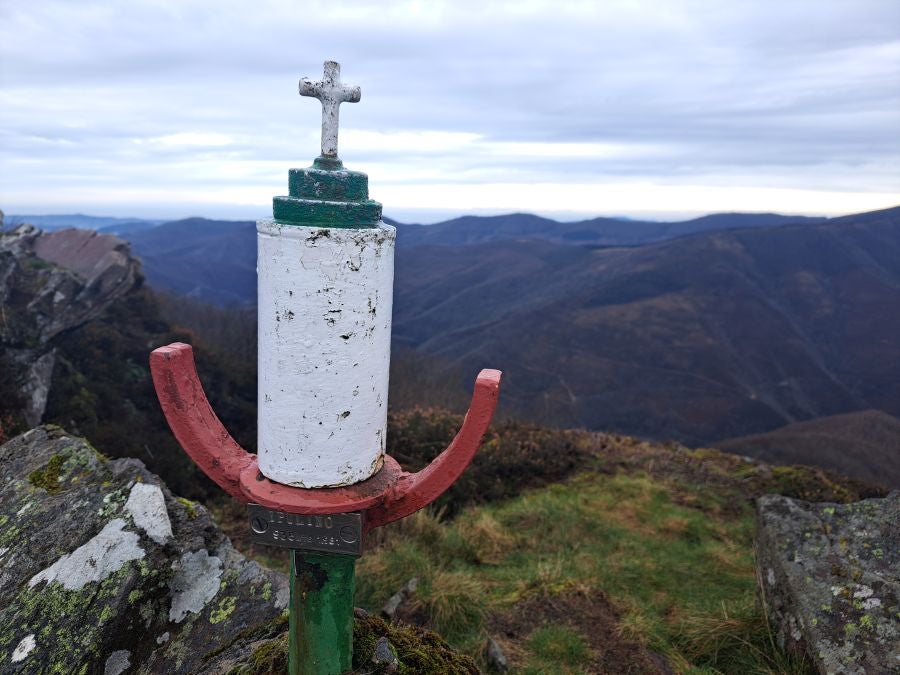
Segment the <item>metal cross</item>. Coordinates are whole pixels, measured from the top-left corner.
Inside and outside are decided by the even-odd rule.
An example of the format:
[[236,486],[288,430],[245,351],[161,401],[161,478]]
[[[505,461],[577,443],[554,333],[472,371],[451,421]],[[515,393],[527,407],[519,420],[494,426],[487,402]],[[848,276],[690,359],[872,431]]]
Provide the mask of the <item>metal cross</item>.
[[307,78],[301,78],[299,85],[299,92],[301,96],[315,97],[321,101],[323,110],[322,115],[321,154],[324,158],[337,159],[339,115],[339,105],[343,102],[359,102],[361,97],[361,91],[359,86],[350,86],[342,85],[340,78],[340,64],[333,61],[324,61],[324,75],[321,81],[312,82]]

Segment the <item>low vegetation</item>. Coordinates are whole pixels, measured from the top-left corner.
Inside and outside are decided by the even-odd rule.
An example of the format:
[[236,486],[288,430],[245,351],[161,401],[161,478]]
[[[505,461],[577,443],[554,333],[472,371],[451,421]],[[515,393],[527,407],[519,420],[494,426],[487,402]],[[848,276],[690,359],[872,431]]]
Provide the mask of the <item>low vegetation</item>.
[[433,513],[421,513],[385,534],[378,550],[360,562],[359,601],[365,607],[378,607],[411,576],[420,576],[420,591],[405,617],[433,628],[469,654],[477,655],[490,634],[504,646],[524,672],[605,672],[626,672],[636,664],[651,668],[656,652],[680,672],[800,672],[772,647],[755,594],[756,585],[752,549],[753,517],[749,504],[736,517],[721,519],[703,509],[678,505],[676,491],[643,476],[608,475],[585,472],[567,482],[531,492],[503,504],[464,510],[450,523],[439,523]]
[[[419,577],[418,590],[399,610],[400,621],[436,631],[487,670],[485,643],[490,636],[502,647],[517,673],[657,673],[663,663],[677,673],[810,673],[807,663],[779,652],[757,597],[753,544],[755,520],[752,497],[771,491],[802,498],[847,501],[880,494],[879,488],[806,467],[772,467],[719,452],[653,444],[625,437],[550,429],[511,423],[495,425],[475,463],[443,504],[371,533],[366,554],[358,564],[358,606],[375,612],[410,578]],[[391,417],[393,447],[406,463],[416,467],[441,450],[457,428],[459,418],[434,410],[402,412]],[[243,515],[241,508],[216,506],[214,510],[227,522]],[[260,562],[281,566],[284,560],[268,549]]]
[[[436,503],[450,515],[467,504],[497,501],[518,495],[523,489],[542,486],[561,479],[586,466],[592,455],[589,435],[585,432],[562,430],[510,420],[497,423],[486,435],[475,459],[462,478]],[[425,466],[445,448],[462,425],[463,416],[432,408],[410,410],[389,414],[387,451],[409,471],[419,470]]]
[[[171,324],[162,319],[156,297],[146,289],[140,289],[111,305],[102,316],[63,335],[56,342],[57,354],[44,422],[57,424],[71,432],[89,438],[94,446],[110,457],[135,457],[140,459],[178,494],[195,499],[209,498],[217,489],[189,459],[175,440],[162,414],[150,377],[149,354],[152,349],[176,341],[191,342],[205,389],[218,415],[240,443],[249,450],[256,450],[256,367],[215,350],[189,330]],[[3,418],[4,401],[0,401],[0,425]]]

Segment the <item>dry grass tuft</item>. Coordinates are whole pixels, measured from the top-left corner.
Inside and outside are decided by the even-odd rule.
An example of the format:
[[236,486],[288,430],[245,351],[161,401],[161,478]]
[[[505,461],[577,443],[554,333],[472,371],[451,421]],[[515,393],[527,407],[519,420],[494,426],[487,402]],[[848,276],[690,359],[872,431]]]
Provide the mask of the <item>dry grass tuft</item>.
[[476,518],[467,528],[467,538],[471,543],[478,561],[483,564],[499,564],[509,552],[517,543],[516,537],[504,527],[490,513],[482,512]]
[[784,673],[803,675],[811,672],[809,662],[776,650],[774,639],[764,613],[760,611],[757,598],[749,595],[743,599],[722,604],[718,613],[688,616],[681,620],[678,643],[682,654],[694,663],[704,663],[723,672],[736,672],[735,668],[745,668],[753,662],[753,672],[759,675],[772,675]]
[[435,627],[442,633],[452,634],[470,630],[483,624],[485,616],[485,589],[481,582],[466,572],[438,571],[426,583],[420,594],[421,602],[425,607]]
[[621,639],[646,645],[649,636],[653,631],[655,622],[649,618],[639,607],[633,607],[623,614],[618,625],[617,632]]

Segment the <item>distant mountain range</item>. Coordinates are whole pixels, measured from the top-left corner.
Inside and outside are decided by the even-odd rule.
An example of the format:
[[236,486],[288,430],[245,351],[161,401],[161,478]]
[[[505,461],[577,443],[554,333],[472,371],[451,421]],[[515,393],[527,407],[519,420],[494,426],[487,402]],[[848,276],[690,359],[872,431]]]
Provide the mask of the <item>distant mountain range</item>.
[[121,235],[131,243],[133,252],[142,260],[144,274],[152,285],[220,305],[234,304],[247,306],[256,304],[256,227],[253,221],[215,221],[198,218],[191,218]]
[[521,415],[566,426],[582,426],[700,444],[774,429],[796,421],[872,408],[900,415],[900,208],[820,223],[763,227],[699,234],[634,248],[592,249],[533,240],[496,241],[476,246],[421,246],[397,259],[394,340],[472,370],[487,365],[505,370],[504,402]]
[[[545,422],[702,444],[767,432],[800,421],[870,409],[900,416],[900,208],[832,219],[802,218],[772,214],[720,214],[677,223],[600,219],[565,224],[527,214],[463,218],[428,226],[399,224],[394,327],[395,344],[434,356],[469,376],[483,366],[505,370],[503,404],[508,412]],[[125,232],[151,284],[220,304],[252,305],[255,301],[255,223],[188,219]]]
[[530,214],[517,213],[492,217],[466,216],[431,225],[405,225],[385,219],[399,228],[398,245],[408,247],[427,245],[469,245],[501,240],[536,239],[564,244],[598,246],[637,246],[702,232],[752,227],[767,227],[792,223],[811,224],[825,222],[825,218],[790,216],[771,213],[729,213],[713,214],[685,221],[671,222],[644,221],[618,218],[598,218],[574,222],[560,222]]
[[[144,261],[144,271],[151,284],[218,304],[253,305],[256,301],[255,223],[251,221],[221,221],[190,218],[158,225],[152,221],[103,223],[102,231],[119,234],[131,242],[134,252]],[[498,241],[539,240],[570,246],[608,247],[637,246],[699,232],[749,227],[767,227],[789,223],[818,224],[826,219],[764,214],[725,213],[712,215],[681,222],[657,222],[607,218],[599,218],[576,222],[561,222],[529,214],[514,214],[488,217],[468,216],[430,225],[405,224],[385,219],[398,228],[398,246],[404,250],[425,246],[464,246]],[[63,215],[53,224],[65,222]]]

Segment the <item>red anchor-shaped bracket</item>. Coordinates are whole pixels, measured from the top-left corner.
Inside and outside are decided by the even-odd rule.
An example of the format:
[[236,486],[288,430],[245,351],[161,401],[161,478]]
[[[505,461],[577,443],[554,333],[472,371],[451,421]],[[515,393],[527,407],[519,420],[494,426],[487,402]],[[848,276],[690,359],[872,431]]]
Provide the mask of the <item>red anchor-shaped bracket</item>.
[[472,400],[461,429],[446,449],[428,466],[416,473],[406,473],[394,459],[386,455],[381,470],[365,481],[345,487],[305,489],[275,483],[264,477],[258,469],[256,455],[247,452],[233,439],[212,410],[198,377],[191,346],[183,343],[174,343],[152,351],[150,361],[153,382],[166,419],[180,445],[200,468],[225,491],[241,502],[253,502],[269,508],[297,514],[324,514],[366,511],[365,526],[367,530],[405,517],[433,502],[455,482],[472,460],[491,421],[496,407],[501,379],[500,370],[483,369],[476,379]]

